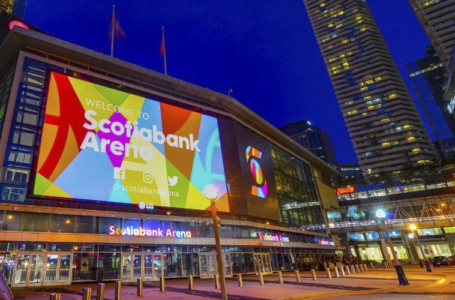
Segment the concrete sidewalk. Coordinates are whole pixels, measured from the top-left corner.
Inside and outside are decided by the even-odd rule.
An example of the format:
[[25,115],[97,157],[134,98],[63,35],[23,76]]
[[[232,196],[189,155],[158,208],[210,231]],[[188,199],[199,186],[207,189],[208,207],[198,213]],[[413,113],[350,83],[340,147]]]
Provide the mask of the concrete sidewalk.
[[[265,286],[260,286],[258,276],[250,275],[244,277],[244,288],[239,288],[235,277],[227,280],[227,291],[230,299],[239,300],[251,300],[297,298],[301,296],[318,294],[325,295],[353,292],[374,292],[392,287],[398,287],[397,277],[394,269],[376,270],[352,275],[342,278],[327,279],[324,272],[318,272],[318,281],[312,281],[310,271],[301,271],[301,282],[297,283],[293,272],[283,273],[284,284],[279,284],[277,274],[264,276]],[[122,287],[122,299],[183,299],[187,300],[198,299],[221,299],[220,291],[215,289],[213,279],[194,279],[195,291],[189,291],[187,279],[167,279],[166,284],[166,293],[160,293],[158,282],[144,283],[144,297],[136,297],[136,285],[124,283]],[[62,293],[62,300],[77,300],[82,299],[82,291],[84,287],[92,287],[92,296],[96,296],[96,284],[74,284],[70,286],[54,287],[18,288],[12,290],[17,299],[25,300],[49,299],[50,293]],[[409,269],[410,274],[407,276],[412,286],[417,289],[437,280],[441,275],[435,274],[429,275],[414,269]],[[106,283],[105,300],[114,299],[114,283]]]

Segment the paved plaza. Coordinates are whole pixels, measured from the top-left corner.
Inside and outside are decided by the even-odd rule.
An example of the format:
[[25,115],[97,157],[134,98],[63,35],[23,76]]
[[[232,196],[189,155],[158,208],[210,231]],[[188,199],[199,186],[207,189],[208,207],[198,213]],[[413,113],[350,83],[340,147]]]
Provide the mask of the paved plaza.
[[[325,272],[317,272],[318,280],[313,282],[309,271],[301,271],[301,282],[297,283],[294,272],[287,272],[283,274],[284,283],[279,285],[277,275],[264,276],[264,286],[260,285],[257,276],[244,276],[244,287],[240,288],[235,277],[227,279],[227,288],[229,299],[246,300],[279,299],[340,299],[348,296],[353,299],[453,299],[455,292],[455,268],[443,268],[435,269],[433,273],[428,273],[418,267],[404,267],[410,286],[400,287],[394,269],[376,269],[340,278],[328,279]],[[189,291],[187,279],[167,279],[165,293],[161,293],[158,282],[144,283],[144,297],[137,296],[135,284],[122,284],[122,299],[221,299],[220,291],[215,289],[214,280],[206,279],[194,279],[195,291]],[[16,300],[26,300],[49,299],[50,293],[61,293],[61,300],[77,300],[82,299],[82,291],[84,287],[91,287],[93,291],[92,296],[96,300],[96,284],[74,284],[70,286],[52,287],[20,288],[12,289]],[[106,283],[105,299],[114,299],[114,283]]]

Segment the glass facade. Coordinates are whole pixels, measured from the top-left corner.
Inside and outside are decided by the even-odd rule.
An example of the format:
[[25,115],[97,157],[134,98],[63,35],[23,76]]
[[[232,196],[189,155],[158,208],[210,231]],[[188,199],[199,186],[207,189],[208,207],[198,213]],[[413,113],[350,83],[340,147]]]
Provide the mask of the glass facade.
[[324,224],[319,200],[313,178],[310,166],[306,163],[274,145],[272,147],[272,154],[275,171],[275,178],[282,222],[291,227],[302,227],[310,225],[319,225]]

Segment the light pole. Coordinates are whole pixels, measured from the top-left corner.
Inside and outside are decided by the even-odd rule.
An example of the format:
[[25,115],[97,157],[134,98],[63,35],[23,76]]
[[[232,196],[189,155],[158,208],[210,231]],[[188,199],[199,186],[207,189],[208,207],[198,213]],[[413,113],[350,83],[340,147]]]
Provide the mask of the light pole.
[[409,241],[410,239],[414,250],[414,252],[417,256],[417,258],[419,262],[420,267],[423,268],[423,264],[421,258],[420,260],[419,251],[418,253],[417,248],[414,241],[415,235],[414,233],[409,233],[408,235]]
[[376,211],[376,217],[380,220],[384,220],[383,225],[384,230],[390,246],[393,257],[394,257],[395,267],[398,276],[399,284],[402,285],[409,285],[408,281],[404,273],[403,267],[400,264],[396,254],[395,251],[393,244],[388,232],[385,222],[386,213],[381,209],[380,209]]
[[219,192],[215,186],[209,184],[204,190],[204,195],[211,203],[212,218],[214,230],[216,246],[216,253],[220,276],[220,283],[222,298],[222,300],[227,300],[227,294],[225,276],[224,263],[221,248],[219,231],[217,217],[216,207],[215,203],[219,195]]
[[[429,264],[429,263],[425,258],[423,249],[418,236],[418,232],[417,232],[413,235],[416,237],[422,256],[422,258],[425,263],[426,268],[427,272],[432,272],[431,267]],[[409,229],[413,232],[417,230],[417,226],[414,224],[410,224]],[[420,260],[420,255],[419,258]]]

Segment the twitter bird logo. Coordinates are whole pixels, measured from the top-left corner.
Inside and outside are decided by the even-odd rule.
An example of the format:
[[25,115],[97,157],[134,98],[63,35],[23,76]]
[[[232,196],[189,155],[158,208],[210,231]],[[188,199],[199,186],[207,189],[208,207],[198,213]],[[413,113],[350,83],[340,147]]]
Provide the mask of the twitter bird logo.
[[178,182],[178,178],[177,176],[173,176],[173,177],[168,176],[169,187],[170,186],[175,186]]

